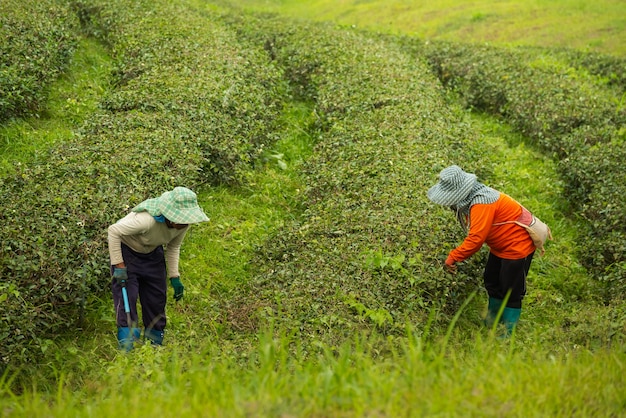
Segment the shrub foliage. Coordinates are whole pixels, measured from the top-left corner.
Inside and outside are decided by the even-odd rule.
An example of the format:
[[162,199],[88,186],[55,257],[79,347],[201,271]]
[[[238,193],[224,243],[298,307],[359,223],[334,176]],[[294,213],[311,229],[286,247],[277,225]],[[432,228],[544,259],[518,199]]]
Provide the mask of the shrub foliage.
[[259,274],[244,304],[260,303],[266,306],[262,313],[298,332],[308,341],[322,340],[333,345],[351,333],[372,328],[391,332],[405,327],[407,317],[419,324],[433,301],[442,302],[449,308],[456,307],[476,286],[475,264],[470,263],[465,273],[456,278],[443,274],[442,258],[461,237],[452,218],[427,200],[425,190],[435,182],[440,169],[454,162],[474,171],[484,172],[478,148],[472,145],[476,138],[459,108],[447,104],[443,89],[424,63],[417,62],[391,43],[375,40],[351,30],[338,30],[329,26],[289,22],[266,18],[259,20],[237,21],[244,37],[263,44],[283,70],[297,96],[312,103],[320,120],[314,152],[304,168],[307,186],[304,217],[282,230],[263,247],[259,259]]
[[54,0],[3,0],[0,4],[0,122],[15,117],[34,115],[40,113],[47,97],[47,87],[65,69],[77,43],[78,19],[65,2]]
[[[617,99],[623,86],[623,74],[613,67],[616,61],[607,59],[596,65],[575,55],[567,56],[571,66],[556,67],[525,52],[446,43],[424,44],[370,36],[351,29],[277,19],[271,16],[221,15],[167,0],[80,0],[72,3],[73,15],[53,1],[10,3],[11,11],[0,5],[0,35],[9,40],[2,56],[16,56],[15,65],[27,65],[19,59],[34,47],[43,48],[33,76],[2,63],[1,89],[12,89],[30,100],[0,98],[0,117],[10,117],[35,110],[43,98],[33,94],[62,69],[80,29],[107,44],[115,61],[114,87],[72,141],[56,146],[31,164],[23,165],[0,185],[1,212],[0,297],[4,309],[0,324],[0,357],[4,363],[35,358],[59,332],[77,327],[91,296],[107,298],[109,281],[106,227],[139,201],[177,186],[245,182],[245,172],[275,139],[275,125],[284,100],[300,100],[312,103],[318,122],[309,128],[316,138],[315,153],[305,165],[306,188],[303,217],[288,224],[260,248],[254,267],[258,272],[252,284],[230,308],[248,312],[260,306],[259,317],[282,322],[311,341],[339,342],[347,333],[372,328],[392,332],[404,327],[406,319],[419,324],[434,301],[455,309],[476,286],[481,256],[474,257],[456,277],[445,275],[440,267],[448,250],[464,237],[448,213],[427,200],[425,192],[442,168],[455,162],[487,181],[490,168],[484,164],[476,134],[460,106],[450,103],[444,86],[454,89],[468,106],[498,114],[561,161],[561,168],[573,206],[588,221],[583,258],[594,275],[616,288],[624,287],[626,228],[622,163],[624,156],[624,108]],[[41,12],[36,19],[24,12],[28,6]],[[52,43],[34,42],[36,32]]]
[[3,179],[0,195],[4,202],[0,218],[0,234],[3,238],[0,256],[0,294],[3,304],[3,316],[0,322],[0,357],[5,361],[19,361],[36,355],[59,333],[80,326],[81,311],[91,295],[107,297],[109,278],[105,228],[142,200],[157,195],[178,185],[193,187],[202,183],[233,182],[243,181],[242,174],[272,139],[272,127],[280,108],[281,76],[262,49],[236,42],[234,34],[212,16],[163,1],[109,0],[78,3],[76,9],[87,27],[109,44],[117,66],[116,87],[102,103],[101,110],[88,119],[74,140],[56,147],[31,165],[21,166],[14,177]]
[[418,58],[426,56],[432,68],[444,85],[458,93],[467,106],[498,115],[559,161],[559,169],[565,184],[565,192],[575,216],[579,216],[582,222],[580,258],[593,276],[606,284],[607,297],[623,296],[626,288],[626,190],[622,166],[626,156],[624,142],[626,138],[626,108],[623,104],[624,59],[579,53],[520,48],[510,49],[490,46],[440,42],[426,44],[408,42]]

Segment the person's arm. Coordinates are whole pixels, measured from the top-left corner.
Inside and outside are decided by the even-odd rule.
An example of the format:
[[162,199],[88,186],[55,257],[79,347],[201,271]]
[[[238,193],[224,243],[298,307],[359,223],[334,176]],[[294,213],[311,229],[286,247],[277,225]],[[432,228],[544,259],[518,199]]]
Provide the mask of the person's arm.
[[140,214],[131,213],[108,228],[108,245],[111,265],[120,268],[125,268],[125,264],[123,258],[121,248],[122,236],[130,236],[143,233],[149,229],[151,225],[151,217],[141,216],[137,216]]
[[470,229],[468,234],[464,241],[456,248],[450,252],[446,261],[446,265],[453,265],[454,263],[464,261],[480,250],[486,240],[492,225],[494,216],[495,208],[493,204],[476,204],[471,207],[470,212]]
[[188,229],[188,226],[182,230],[180,234],[173,238],[167,245],[165,259],[166,257],[166,262],[170,284],[174,290],[174,300],[179,301],[183,298],[184,292],[184,286],[181,281],[178,269],[180,250],[184,237]]
[[185,236],[188,229],[188,228],[183,229],[181,233],[168,242],[166,248],[166,255],[165,255],[168,273],[168,278],[181,277],[178,270],[180,253],[180,249]]

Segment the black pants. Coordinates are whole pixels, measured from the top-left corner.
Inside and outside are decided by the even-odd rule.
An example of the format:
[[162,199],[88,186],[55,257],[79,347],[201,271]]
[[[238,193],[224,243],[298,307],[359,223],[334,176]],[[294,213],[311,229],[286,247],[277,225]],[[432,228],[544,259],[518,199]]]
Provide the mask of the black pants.
[[484,284],[489,297],[496,298],[501,300],[505,299],[508,292],[511,291],[506,306],[512,308],[521,308],[522,304],[522,300],[526,293],[526,277],[530,268],[534,252],[524,258],[512,260],[498,257],[490,252],[484,273]]
[[122,243],[122,253],[127,269],[128,279],[126,287],[129,301],[132,325],[127,323],[121,287],[116,280],[112,279],[111,287],[116,314],[117,327],[135,326],[138,322],[137,299],[141,302],[142,314],[142,320],[144,327],[160,331],[164,330],[166,325],[165,311],[167,292],[166,267],[163,247],[159,246],[153,251],[147,254],[137,253]]

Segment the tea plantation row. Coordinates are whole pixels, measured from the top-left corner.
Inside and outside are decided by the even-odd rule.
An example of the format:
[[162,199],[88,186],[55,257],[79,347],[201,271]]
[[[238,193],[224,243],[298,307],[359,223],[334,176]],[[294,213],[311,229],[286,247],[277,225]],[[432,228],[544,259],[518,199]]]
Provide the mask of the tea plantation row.
[[232,25],[240,25],[242,37],[265,45],[269,53],[284,70],[293,89],[313,105],[321,126],[314,153],[304,168],[307,186],[305,201],[306,210],[301,219],[281,231],[265,245],[258,258],[259,274],[241,308],[244,312],[249,304],[263,306],[262,315],[301,335],[304,341],[335,346],[345,337],[374,328],[391,332],[404,329],[406,318],[421,324],[431,302],[447,300],[449,309],[457,306],[475,286],[478,275],[445,276],[441,268],[441,259],[449,245],[460,238],[442,209],[428,202],[424,191],[435,182],[439,169],[456,162],[473,171],[485,172],[476,138],[459,108],[446,102],[444,90],[424,62],[418,62],[391,43],[371,39],[356,32],[317,24],[297,23],[264,17],[234,20]]
[[4,278],[0,285],[3,313],[0,323],[0,357],[3,362],[19,362],[37,355],[47,342],[66,330],[79,328],[82,311],[93,297],[108,297],[109,278],[106,228],[136,203],[179,185],[194,187],[201,183],[236,182],[265,145],[272,142],[273,123],[281,107],[281,76],[262,49],[240,43],[232,31],[209,15],[166,1],[108,0],[76,3],[84,28],[109,45],[116,64],[115,87],[101,104],[101,109],[86,122],[74,140],[59,146],[31,165],[18,167],[16,176],[3,179],[0,189],[3,209],[0,213],[0,276]]
[[595,64],[581,54],[528,48],[508,49],[494,47],[435,42],[426,45],[409,40],[410,48],[418,59],[426,57],[443,84],[457,92],[467,106],[498,115],[559,161],[559,170],[565,185],[565,193],[572,207],[572,216],[581,218],[581,236],[585,237],[579,248],[580,259],[593,277],[605,283],[606,298],[623,297],[626,289],[626,184],[623,167],[626,156],[626,107],[623,102],[625,92],[624,79],[625,59],[614,57],[597,57]]
[[[512,124],[569,163],[563,170],[575,198],[583,197],[581,211],[592,223],[594,245],[608,240],[603,218],[615,222],[623,212],[617,180],[611,180],[614,146],[622,137],[613,133],[623,117],[602,98],[566,80],[560,97],[590,93],[586,108],[545,98],[530,106],[531,91],[520,92],[514,101],[501,91],[501,80],[462,74],[462,64],[466,46],[448,45],[408,53],[393,40],[376,39],[352,30],[286,21],[267,16],[220,15],[189,3],[160,0],[82,0],[71,3],[80,25],[68,39],[76,39],[80,29],[108,44],[116,64],[114,87],[72,141],[58,146],[34,163],[19,167],[16,175],[2,180],[0,192],[4,210],[0,214],[0,277],[0,299],[5,307],[0,323],[0,357],[5,364],[33,358],[67,327],[81,326],[80,318],[92,298],[108,298],[109,277],[105,229],[135,203],[177,185],[239,183],[254,160],[275,141],[275,125],[283,103],[294,99],[310,102],[317,115],[315,152],[305,167],[307,186],[302,219],[277,232],[257,254],[258,277],[234,301],[224,301],[224,308],[250,312],[249,306],[261,307],[258,319],[270,317],[313,341],[320,339],[332,344],[358,329],[378,328],[390,332],[426,314],[432,301],[446,301],[448,309],[456,308],[476,283],[479,269],[478,256],[459,277],[446,276],[441,269],[441,256],[462,236],[443,209],[429,203],[424,195],[441,168],[455,162],[487,179],[491,168],[483,163],[481,146],[462,109],[449,102],[443,85],[456,85],[468,104],[490,110],[503,108]],[[506,87],[542,91],[540,83],[552,83],[549,70],[536,79],[523,72],[507,72]],[[41,65],[45,72],[66,64],[69,53],[58,47],[58,55]],[[610,253],[600,246],[601,255],[623,263],[623,250],[616,245]],[[600,182],[590,183],[590,169],[601,170],[607,189],[603,194]],[[582,128],[599,133],[593,143],[587,143]],[[606,273],[614,280],[624,271],[619,265]],[[35,22],[23,16],[22,24],[35,34]],[[520,59],[509,57],[510,65],[524,66]],[[27,83],[19,77],[10,82],[12,87]],[[575,144],[585,144],[587,153],[579,154]],[[43,14],[38,25],[52,25]],[[623,234],[623,224],[611,230]],[[6,33],[16,26],[2,26]]]
[[42,111],[46,98],[46,87],[64,71],[77,43],[77,31],[79,27],[79,21],[76,15],[70,8],[52,0],[3,0],[0,4],[0,122],[16,117],[35,114]]

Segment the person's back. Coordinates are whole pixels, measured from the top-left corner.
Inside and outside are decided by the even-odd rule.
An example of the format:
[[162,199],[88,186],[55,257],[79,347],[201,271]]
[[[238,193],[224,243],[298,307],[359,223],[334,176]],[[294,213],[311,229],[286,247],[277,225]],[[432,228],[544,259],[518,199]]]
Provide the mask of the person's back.
[[474,175],[463,171],[460,167],[453,165],[441,171],[438,183],[429,189],[427,193],[429,199],[435,203],[449,207],[455,211],[458,219],[468,232],[463,242],[449,253],[445,263],[445,269],[452,274],[456,273],[456,264],[465,260],[478,252],[484,243],[491,249],[483,276],[484,282],[489,298],[487,323],[491,323],[498,313],[502,303],[506,303],[502,319],[509,333],[516,326],[521,312],[522,300],[526,292],[526,279],[535,250],[535,245],[526,229],[514,222],[532,216],[521,205],[509,196],[480,183]]

